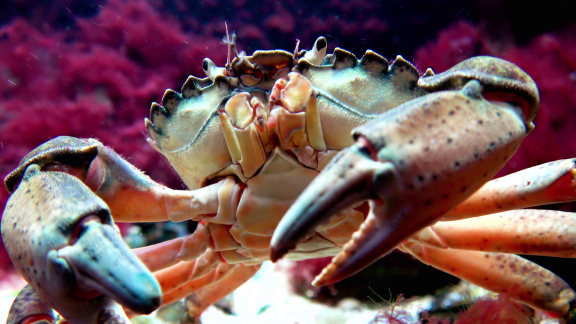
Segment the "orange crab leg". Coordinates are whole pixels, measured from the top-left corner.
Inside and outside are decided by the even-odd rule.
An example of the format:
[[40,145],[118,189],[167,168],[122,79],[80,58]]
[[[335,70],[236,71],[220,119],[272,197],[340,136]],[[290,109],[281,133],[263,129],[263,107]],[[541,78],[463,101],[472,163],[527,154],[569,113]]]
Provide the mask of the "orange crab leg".
[[187,261],[194,260],[204,253],[208,247],[210,235],[207,231],[207,227],[200,223],[195,231],[187,237],[177,238],[156,244],[135,249],[132,250],[143,262],[151,271],[155,271],[167,268],[181,261]]
[[442,220],[447,221],[485,215],[510,210],[542,205],[576,200],[576,159],[566,159],[540,165],[514,173],[487,183],[475,193],[449,213],[443,216]]
[[507,254],[433,248],[413,243],[406,243],[401,246],[400,250],[410,253],[422,262],[448,273],[495,292],[508,294],[515,299],[538,309],[561,314],[565,314],[570,308],[569,304],[576,297],[576,293],[561,279],[551,272],[534,263],[515,255]]
[[111,149],[98,143],[98,156],[94,159],[89,168],[86,183],[91,187],[95,187],[94,192],[105,201],[115,215],[115,219],[120,222],[151,222],[168,220],[179,221],[190,219],[199,214],[211,214],[217,212],[218,204],[216,193],[220,183],[194,191],[173,190],[158,184],[122,158]]
[[214,271],[203,277],[189,282],[184,285],[163,295],[163,305],[166,305],[198,292],[208,296],[206,297],[208,303],[207,306],[209,306],[227,295],[251,278],[260,267],[259,265],[253,266],[231,265],[221,264]]
[[198,279],[207,275],[223,263],[215,252],[208,250],[200,257],[194,261],[182,262],[168,268],[155,272],[154,275],[160,284],[163,292],[165,293],[180,287],[186,284],[190,281]]
[[197,317],[210,306],[226,296],[250,279],[260,269],[260,265],[247,266],[239,265],[232,269],[226,276],[210,285],[188,296],[186,300],[187,310],[190,317]]
[[547,210],[529,210],[517,210],[457,221],[445,222],[440,222],[421,231],[412,236],[410,240],[433,247],[508,253],[563,257],[569,258],[576,257],[575,243],[576,239],[576,213]]
[[218,212],[218,193],[221,182],[195,191],[172,190],[155,182],[135,167],[130,164],[113,150],[94,139],[81,139],[65,136],[60,136],[43,144],[28,154],[23,160],[17,169],[13,171],[6,177],[5,184],[8,191],[13,192],[17,187],[19,182],[28,166],[35,164],[39,166],[41,171],[56,171],[68,173],[79,179],[97,195],[104,200],[114,215],[116,221],[125,222],[151,222],[168,220],[179,221],[190,219],[202,214],[214,214]]

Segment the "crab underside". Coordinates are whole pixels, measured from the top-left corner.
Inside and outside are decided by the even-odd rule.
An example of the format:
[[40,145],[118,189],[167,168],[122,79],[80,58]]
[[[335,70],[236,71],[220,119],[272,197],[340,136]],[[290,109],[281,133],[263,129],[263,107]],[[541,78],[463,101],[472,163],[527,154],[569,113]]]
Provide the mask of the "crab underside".
[[[532,130],[539,103],[538,91],[532,79],[514,64],[492,57],[473,57],[436,76],[429,68],[423,75],[399,55],[392,63],[370,50],[360,59],[340,48],[326,56],[327,40],[321,36],[309,51],[256,51],[251,57],[237,53],[233,41],[230,46],[237,56],[222,69],[206,58],[202,64],[207,78],[188,77],[180,93],[167,89],[161,104],[153,103],[146,123],[151,145],[167,159],[190,190],[173,190],[157,184],[98,140],[58,137],[43,144],[23,158],[18,168],[7,176],[4,183],[11,194],[2,219],[2,236],[13,263],[29,284],[20,294],[11,311],[9,323],[52,321],[54,308],[71,323],[129,322],[129,318],[189,296],[188,313],[194,317],[249,279],[264,261],[284,258],[299,260],[336,255],[313,284],[325,286],[350,276],[396,248],[429,265],[557,317],[569,317],[576,294],[561,278],[516,254],[574,257],[576,253],[576,214],[524,208],[576,199],[576,160],[562,160],[538,166],[490,181],[519,148],[523,138]],[[193,234],[132,251],[123,243],[114,222],[184,221],[192,219],[200,223]]]

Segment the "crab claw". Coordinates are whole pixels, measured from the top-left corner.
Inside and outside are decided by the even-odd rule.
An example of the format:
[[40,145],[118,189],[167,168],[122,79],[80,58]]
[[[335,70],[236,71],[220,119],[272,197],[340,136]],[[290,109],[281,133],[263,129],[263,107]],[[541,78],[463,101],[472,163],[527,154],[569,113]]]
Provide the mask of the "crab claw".
[[338,154],[313,181],[291,207],[280,222],[271,241],[271,260],[277,260],[311,232],[319,224],[345,208],[353,207],[368,198],[370,205],[370,212],[362,225],[342,250],[312,283],[318,286],[331,284],[358,272],[389,252],[418,230],[432,224],[474,192],[499,171],[517,149],[525,135],[531,130],[531,121],[520,107],[511,102],[504,104],[490,102],[482,96],[482,85],[476,80],[471,80],[456,90],[438,92],[408,102],[384,114],[376,120],[357,128],[353,132],[356,143]]
[[2,236],[10,258],[25,280],[29,282],[40,299],[63,315],[71,323],[97,323],[104,316],[128,320],[120,304],[139,313],[150,313],[161,305],[162,297],[160,286],[152,274],[123,241],[105,203],[74,175],[63,172],[42,171],[37,164],[31,164],[25,169],[19,185],[10,198],[2,218]]
[[113,299],[125,306],[139,313],[148,314],[161,305],[161,289],[155,278],[135,255],[128,248],[115,228],[109,224],[102,223],[97,215],[87,215],[76,226],[81,233],[73,245],[69,245],[56,251],[55,255],[49,254],[49,260],[53,257],[64,259],[74,276],[79,289],[75,289],[73,293],[82,298],[88,296],[93,292],[97,292]]
[[346,208],[370,199],[376,199],[374,188],[374,178],[379,174],[385,174],[389,172],[390,165],[373,161],[368,147],[361,145],[354,145],[336,156],[326,167],[322,173],[309,185],[297,201],[289,210],[278,224],[271,242],[271,259],[273,263],[294,248],[302,237],[306,237],[314,231],[315,227],[325,221],[325,215],[333,215]]

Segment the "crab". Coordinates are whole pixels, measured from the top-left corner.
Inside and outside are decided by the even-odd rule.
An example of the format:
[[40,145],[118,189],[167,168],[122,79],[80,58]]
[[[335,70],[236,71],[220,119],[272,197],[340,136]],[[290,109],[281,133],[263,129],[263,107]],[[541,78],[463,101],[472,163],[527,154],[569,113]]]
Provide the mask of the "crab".
[[[238,52],[233,38],[228,45],[235,58],[220,68],[207,58],[202,62],[207,78],[188,77],[180,93],[167,89],[160,104],[153,103],[146,127],[150,136],[148,142],[169,161],[189,190],[175,190],[159,185],[99,141],[62,136],[46,142],[24,157],[17,169],[6,177],[5,186],[12,194],[2,219],[2,236],[13,263],[30,285],[21,292],[11,312],[11,322],[51,320],[53,307],[72,323],[129,322],[129,318],[188,296],[188,315],[195,317],[250,278],[264,261],[284,258],[298,260],[338,255],[313,284],[324,285],[346,278],[395,248],[410,253],[424,262],[496,292],[506,292],[520,302],[561,317],[568,312],[576,294],[564,281],[545,269],[510,253],[530,253],[568,257],[574,256],[576,215],[560,212],[523,210],[470,218],[535,205],[576,199],[574,160],[558,161],[491,181],[532,129],[539,102],[538,91],[531,78],[514,64],[492,57],[473,57],[436,76],[430,68],[422,74],[400,55],[391,63],[375,52],[367,51],[359,61],[352,53],[338,48],[326,56],[327,40],[321,36],[310,51],[256,51],[251,57]],[[188,236],[129,251],[120,241],[114,222],[153,222],[198,220],[198,228]]]

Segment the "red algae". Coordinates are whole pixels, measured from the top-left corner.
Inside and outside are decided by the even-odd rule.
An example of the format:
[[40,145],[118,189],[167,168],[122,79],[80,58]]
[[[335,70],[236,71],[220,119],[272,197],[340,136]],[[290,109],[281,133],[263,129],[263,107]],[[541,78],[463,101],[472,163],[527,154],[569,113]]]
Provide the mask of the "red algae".
[[[220,65],[225,64],[226,48],[218,38],[184,33],[176,20],[161,16],[145,1],[130,2],[110,0],[94,18],[76,18],[77,27],[67,31],[44,28],[40,31],[22,18],[0,28],[0,77],[1,110],[0,127],[0,175],[2,179],[17,166],[21,158],[36,146],[59,135],[97,138],[113,148],[156,180],[178,189],[182,185],[169,165],[146,141],[147,134],[142,120],[149,115],[150,102],[159,100],[165,88],[170,87],[178,89],[190,74],[202,76],[201,61],[206,52],[211,52],[211,58]],[[0,250],[0,263],[4,269],[12,268],[3,246]],[[0,206],[4,207],[9,195],[5,190],[0,190]]]

